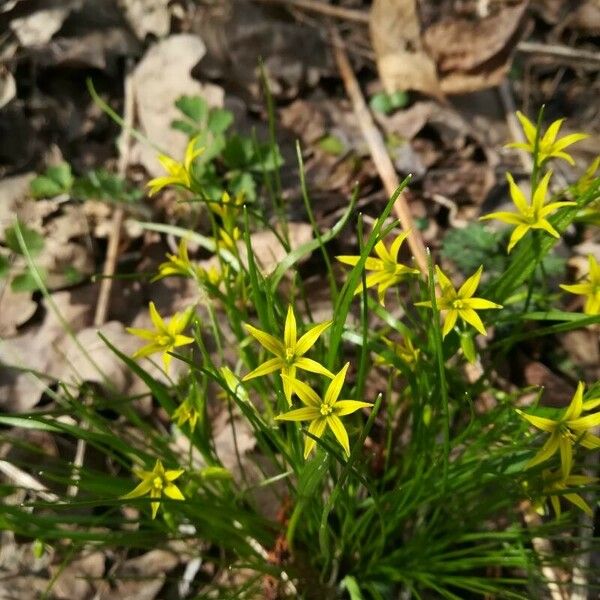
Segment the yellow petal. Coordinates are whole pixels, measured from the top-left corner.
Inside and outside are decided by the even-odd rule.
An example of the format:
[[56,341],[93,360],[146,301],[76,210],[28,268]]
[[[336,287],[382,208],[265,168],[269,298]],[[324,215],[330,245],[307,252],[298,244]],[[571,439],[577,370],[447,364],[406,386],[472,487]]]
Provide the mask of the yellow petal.
[[285,382],[287,381],[292,393],[296,393],[302,402],[308,406],[317,409],[319,409],[321,405],[321,400],[316,392],[309,386],[303,382],[288,376],[282,373],[282,378]]
[[162,333],[167,333],[167,328],[162,318],[159,314],[155,306],[154,302],[149,302],[149,314],[152,322],[155,328]]
[[286,318],[284,332],[284,339],[285,349],[293,352],[295,349],[297,338],[297,327],[296,320],[293,309],[292,305],[289,304]]
[[544,135],[540,141],[540,148],[542,145],[545,147],[553,145],[558,135],[560,129],[565,119],[563,118],[555,121],[549,126]]
[[518,409],[517,408],[517,413],[523,418],[540,430],[550,433],[554,433],[557,429],[558,423],[552,420],[534,415],[530,415]]
[[552,147],[552,153],[560,152],[569,146],[590,137],[588,134],[580,133],[573,133],[565,136],[559,140],[554,143]]
[[517,226],[513,231],[510,238],[508,246],[508,252],[510,253],[513,248],[524,236],[531,227],[528,225],[522,225]]
[[475,311],[469,308],[465,308],[458,311],[459,316],[465,321],[474,327],[477,331],[483,335],[487,335],[486,330],[482,321]]
[[479,217],[479,220],[490,220],[492,219],[501,221],[508,224],[514,225],[518,225],[523,224],[523,218],[519,213],[505,212],[495,212]]
[[536,128],[534,124],[521,112],[517,110],[516,115],[520,122],[524,132],[526,138],[529,143],[533,146],[536,136]]
[[127,327],[126,331],[131,334],[146,340],[154,340],[156,337],[156,331],[154,331],[143,329]]
[[143,496],[149,493],[153,485],[152,478],[147,478],[138,484],[133,490],[119,498],[123,499],[131,499]]
[[567,424],[570,429],[577,431],[585,431],[591,429],[600,425],[600,412],[589,415],[568,421],[567,420]]
[[525,196],[522,191],[519,187],[514,180],[513,176],[509,173],[505,174],[509,184],[509,190],[511,198],[516,207],[521,214],[526,213],[529,208],[529,204]]
[[176,485],[171,483],[166,485],[163,490],[165,495],[169,498],[175,500],[180,500],[178,501],[186,500],[182,493]]
[[362,408],[372,408],[372,404],[365,402],[353,400],[340,400],[335,403],[334,407],[334,413],[338,416],[343,416],[354,413]]
[[458,298],[464,299],[472,297],[478,287],[483,269],[483,266],[480,266],[476,272],[470,277],[465,281],[458,291]]
[[550,169],[539,182],[534,192],[532,204],[538,212],[540,211],[545,202],[546,197],[550,179],[552,175],[552,171]]
[[340,394],[343,386],[347,371],[349,367],[350,363],[348,361],[342,368],[335,376],[329,385],[325,393],[323,403],[333,407]]
[[579,494],[570,493],[564,495],[564,498],[579,508],[584,512],[590,516],[593,516],[593,511],[587,503]]
[[558,450],[559,446],[559,441],[560,435],[557,433],[553,433],[540,450],[531,460],[527,463],[526,468],[530,468],[544,462],[554,455],[554,453]]
[[[324,417],[320,416],[318,418],[311,422],[308,428],[308,432],[317,438],[321,438],[325,430],[326,425],[326,421]],[[304,456],[305,460],[310,454],[312,450],[316,444],[315,440],[308,436],[307,436],[305,440]]]
[[333,321],[327,321],[316,325],[310,329],[299,339],[295,349],[295,354],[298,356],[302,356],[315,344],[318,339],[331,325]]
[[464,301],[465,305],[472,309],[477,310],[495,309],[499,309],[504,308],[500,305],[488,300],[480,298],[470,298]]
[[319,409],[313,406],[308,406],[290,411],[286,413],[281,414],[275,417],[276,420],[291,421],[304,421],[318,419],[322,417]]
[[393,262],[393,260],[385,245],[382,241],[378,241],[375,245],[374,249],[376,253],[383,262]]
[[447,289],[454,290],[454,287],[450,279],[446,276],[438,265],[436,265],[435,270],[438,282],[443,291]]
[[318,374],[323,375],[329,378],[333,378],[334,374],[327,369],[316,361],[305,357],[300,357],[294,361],[294,365],[298,368],[307,371]]
[[260,365],[255,369],[243,377],[242,381],[246,381],[250,380],[254,378],[261,377],[269,374],[280,369],[284,367],[284,362],[279,358],[274,358],[266,361]]
[[559,439],[559,447],[561,459],[561,471],[563,479],[565,479],[569,476],[572,466],[572,448],[571,441],[568,437],[560,436]]
[[350,454],[348,434],[343,424],[339,418],[335,414],[331,414],[326,417],[326,422],[329,427],[333,433],[335,437],[342,447],[346,455],[349,456]]
[[256,328],[248,324],[244,324],[245,327],[249,334],[253,336],[260,344],[270,352],[281,358],[285,357],[285,351],[282,343],[271,335]]
[[583,403],[584,383],[580,381],[569,405],[566,410],[562,418],[562,419],[566,421],[577,418],[580,416],[583,409]]
[[443,338],[445,338],[455,326],[459,314],[456,309],[452,309],[447,312],[445,318],[442,333]]
[[398,235],[395,239],[391,246],[390,251],[390,255],[394,263],[398,261],[398,256],[401,246],[408,236],[410,232],[406,231],[408,232],[403,232]]
[[546,219],[542,218],[532,225],[532,229],[540,229],[545,231],[554,237],[558,239],[560,236],[554,227],[553,227]]

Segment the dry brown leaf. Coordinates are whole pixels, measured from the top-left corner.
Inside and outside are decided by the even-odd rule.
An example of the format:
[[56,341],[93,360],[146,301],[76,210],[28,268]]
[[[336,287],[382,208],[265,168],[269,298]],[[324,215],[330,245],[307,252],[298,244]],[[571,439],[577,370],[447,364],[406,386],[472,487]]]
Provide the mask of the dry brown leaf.
[[51,40],[51,39],[59,30],[71,11],[81,6],[81,0],[54,0],[46,3],[46,7],[31,14],[21,17],[14,18],[10,23],[10,27],[23,47],[31,47],[43,45]]
[[[192,78],[191,70],[205,54],[205,45],[197,35],[179,34],[170,36],[150,47],[136,68],[133,75],[133,84],[139,122],[142,130],[148,138],[175,158],[180,158],[183,154],[188,138],[181,132],[171,128],[171,122],[181,116],[173,103],[182,95],[198,95],[203,97],[210,106],[222,107],[224,96],[222,88],[212,84],[202,84]],[[153,175],[158,176],[165,172],[157,159],[157,150],[147,145],[136,144],[132,149],[132,161],[138,161]]]
[[27,322],[37,310],[37,303],[32,300],[31,293],[22,292],[16,293],[12,291],[8,282],[4,280],[0,282],[0,338],[8,338],[14,336],[17,332],[17,328]]
[[5,67],[3,65],[0,69],[0,108],[1,108],[10,102],[16,95],[16,82],[11,72]]
[[[105,553],[96,551],[83,556],[72,562],[59,573],[52,588],[53,597],[59,600],[85,600],[92,597],[95,591],[95,580],[98,580],[104,574],[105,566]],[[56,571],[59,567],[55,567],[51,570]]]
[[388,93],[400,90],[414,90],[440,99],[442,95],[435,63],[425,50],[422,42],[416,0],[374,0],[370,14],[370,34],[377,61],[378,71],[384,87]]
[[119,0],[119,5],[123,10],[125,18],[139,39],[144,40],[147,34],[153,34],[159,37],[164,37],[169,33],[171,17],[169,7],[169,0]]

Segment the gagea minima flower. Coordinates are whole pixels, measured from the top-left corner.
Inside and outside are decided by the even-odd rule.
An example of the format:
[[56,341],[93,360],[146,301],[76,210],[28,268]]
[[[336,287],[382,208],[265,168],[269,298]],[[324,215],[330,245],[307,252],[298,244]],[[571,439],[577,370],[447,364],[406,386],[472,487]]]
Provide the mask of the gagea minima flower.
[[544,230],[555,238],[559,238],[559,234],[546,218],[560,208],[568,206],[575,206],[576,202],[564,201],[545,204],[549,181],[553,172],[548,171],[539,183],[534,193],[530,204],[521,190],[515,182],[511,174],[507,173],[511,198],[518,212],[496,212],[481,216],[480,220],[496,219],[515,226],[508,245],[508,253],[522,239],[529,230],[534,229]]
[[293,390],[291,383],[295,378],[297,369],[303,370],[323,375],[327,377],[334,378],[333,374],[318,362],[304,356],[317,341],[321,334],[331,326],[331,321],[324,322],[314,326],[297,340],[297,326],[293,309],[290,304],[286,317],[283,343],[271,335],[248,324],[244,324],[247,330],[261,345],[276,357],[268,360],[245,376],[243,381],[269,374],[279,370],[284,377],[283,382],[284,390],[287,401],[291,406]]
[[[329,385],[322,400],[314,390],[304,383],[297,380],[289,381],[294,391],[306,406],[278,415],[276,420],[297,421],[310,421],[308,432],[320,439],[328,428],[331,430],[338,442],[342,447],[346,455],[350,455],[349,441],[346,429],[340,418],[355,412],[363,407],[371,407],[371,403],[353,400],[338,400],[343,386],[349,363],[347,363],[335,376]],[[307,436],[305,440],[304,458],[307,458],[315,446],[316,442],[313,438]]]

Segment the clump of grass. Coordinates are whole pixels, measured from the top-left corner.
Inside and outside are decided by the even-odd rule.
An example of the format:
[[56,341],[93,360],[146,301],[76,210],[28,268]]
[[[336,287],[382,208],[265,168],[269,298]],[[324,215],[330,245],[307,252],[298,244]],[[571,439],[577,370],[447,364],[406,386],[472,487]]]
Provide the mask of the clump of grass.
[[[169,175],[151,181],[152,194],[174,184],[187,200],[202,201],[210,237],[171,226],[145,225],[181,237],[178,253],[166,256],[155,277],[190,277],[202,291],[202,302],[177,315],[161,315],[149,304],[154,330],[130,330],[146,343],[132,358],[104,339],[116,356],[148,386],[148,393],[170,419],[170,428],[160,429],[137,413],[130,401],[103,388],[81,390],[65,384],[53,393],[54,405],[22,416],[0,415],[0,422],[13,428],[42,429],[71,442],[84,441],[104,460],[105,469],[45,457],[45,469],[35,477],[56,492],[58,500],[43,500],[32,491],[24,504],[4,503],[1,526],[58,548],[77,548],[90,544],[108,547],[155,548],[179,539],[202,539],[201,559],[215,572],[239,572],[245,582],[236,589],[224,589],[217,576],[198,584],[197,597],[261,597],[267,585],[276,585],[280,597],[323,598],[545,598],[550,574],[569,570],[577,554],[598,544],[591,527],[576,535],[579,512],[592,513],[597,482],[586,470],[586,457],[600,446],[593,431],[600,423],[600,383],[581,382],[567,409],[520,406],[521,390],[507,391],[497,375],[497,363],[521,341],[600,323],[594,271],[585,283],[564,286],[566,291],[587,296],[584,313],[565,312],[556,306],[542,313],[535,310],[534,282],[547,280],[542,264],[563,231],[599,197],[600,177],[554,194],[548,203],[551,158],[571,159],[564,149],[582,137],[557,139],[556,122],[542,138],[539,126],[521,117],[535,165],[530,200],[508,176],[516,212],[487,215],[515,226],[500,270],[499,251],[486,235],[482,261],[464,279],[454,280],[431,259],[429,272],[423,274],[400,255],[404,233],[389,218],[396,196],[411,183],[407,177],[367,233],[359,218],[357,255],[337,257],[348,269],[338,268],[327,244],[353,216],[353,199],[345,216],[331,231],[320,231],[314,220],[304,178],[303,193],[315,239],[289,252],[273,273],[263,273],[254,258],[252,232],[268,227],[289,250],[286,222],[274,223],[242,194],[206,192],[206,162],[202,163],[200,120],[190,116],[198,107],[188,100],[179,103],[188,120],[176,125],[191,136],[185,158],[162,157]],[[313,320],[313,303],[296,263],[313,250],[320,250],[331,293],[327,321]],[[238,465],[234,470],[223,466],[207,407],[220,402],[229,413]],[[175,359],[186,366],[180,380],[167,384],[151,375],[139,358],[158,355],[167,374]],[[208,272],[190,258],[186,241],[197,239],[215,255],[215,266]],[[255,436],[257,451],[243,457],[238,449],[235,422],[243,418]],[[283,216],[270,162],[255,182],[271,193],[272,213]],[[19,224],[14,234],[33,274],[37,270]],[[276,505],[265,511],[260,492],[270,491]],[[543,538],[553,545],[552,553],[539,553],[536,541]],[[172,443],[175,435],[186,437],[189,453]],[[273,143],[258,155],[279,156]],[[467,364],[477,364],[476,376],[467,377]],[[495,271],[493,280],[486,277],[488,258]],[[10,433],[11,444],[26,444]],[[77,496],[65,494],[75,484]]]

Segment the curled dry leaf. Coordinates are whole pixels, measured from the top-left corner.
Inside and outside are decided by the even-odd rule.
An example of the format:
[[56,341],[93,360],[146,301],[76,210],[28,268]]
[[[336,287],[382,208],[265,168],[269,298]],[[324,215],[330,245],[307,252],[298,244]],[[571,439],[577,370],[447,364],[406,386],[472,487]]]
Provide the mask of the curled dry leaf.
[[[191,71],[204,55],[206,51],[204,43],[197,35],[180,34],[169,37],[151,46],[133,72],[133,85],[139,123],[144,134],[152,141],[160,144],[161,149],[170,155],[177,158],[183,155],[187,139],[183,132],[171,129],[171,122],[180,116],[174,104],[181,95],[198,95],[204,98],[210,106],[219,107],[223,105],[224,93],[221,87],[210,84],[203,85],[192,78]],[[163,169],[157,159],[157,150],[147,145],[136,144],[132,149],[132,161],[138,160],[154,176],[163,175]]]
[[124,15],[127,21],[139,39],[143,40],[147,34],[153,34],[159,37],[165,37],[169,32],[171,15],[169,8],[169,0],[119,0],[119,4],[123,10]]
[[424,48],[421,36],[416,0],[374,0],[370,14],[370,33],[373,47],[376,55],[379,74],[385,89],[389,93],[399,90],[414,90],[438,98],[442,98],[442,92],[438,78],[435,63]]
[[0,108],[1,108],[10,102],[16,95],[16,83],[14,78],[10,71],[5,67],[3,65],[0,69]]
[[33,47],[42,45],[50,41],[56,32],[57,33],[71,12],[73,10],[81,6],[81,0],[53,0],[45,3],[47,6],[26,16],[14,18],[10,23],[10,27],[23,47]]

